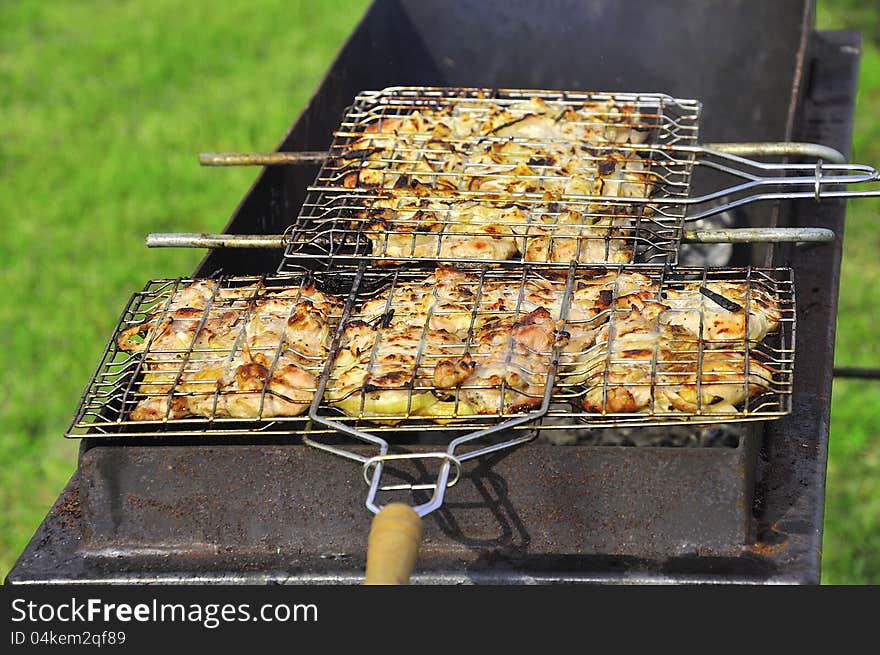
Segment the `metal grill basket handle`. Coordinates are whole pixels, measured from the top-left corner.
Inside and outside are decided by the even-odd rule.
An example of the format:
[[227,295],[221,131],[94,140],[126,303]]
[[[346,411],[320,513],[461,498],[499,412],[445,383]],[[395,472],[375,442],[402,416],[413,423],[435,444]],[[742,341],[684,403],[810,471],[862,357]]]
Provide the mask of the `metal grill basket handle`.
[[[635,197],[625,198],[626,203],[700,206],[712,203],[709,207],[688,213],[685,221],[696,221],[754,202],[767,200],[851,198],[860,197],[880,197],[880,190],[847,191],[837,187],[845,185],[880,182],[880,174],[873,166],[847,163],[842,154],[830,147],[808,143],[769,142],[765,143],[719,143],[690,146],[683,145],[661,146],[639,145],[634,148],[641,150],[694,155],[696,164],[741,178],[744,182],[698,197],[643,198]],[[277,152],[273,153],[201,153],[198,159],[203,166],[210,166],[318,164],[326,160],[329,154],[318,152]],[[764,163],[747,157],[775,156],[816,158],[816,164]],[[618,196],[600,196],[570,195],[569,199],[580,200],[622,202]],[[731,200],[719,204],[714,201],[732,196]],[[794,177],[784,177],[785,173],[794,173]],[[232,242],[225,247],[237,247]]]
[[[364,479],[369,488],[365,506],[376,515],[383,509],[377,501],[378,491],[421,490],[433,490],[429,501],[412,507],[420,517],[442,507],[446,489],[458,482],[463,462],[526,443],[535,437],[535,431],[515,433],[512,429],[538,420],[546,415],[550,406],[557,375],[560,353],[558,341],[553,347],[552,357],[546,377],[542,401],[539,407],[522,415],[496,422],[488,427],[472,431],[451,440],[445,451],[425,453],[389,453],[389,442],[375,435],[324,415],[324,398],[340,345],[344,328],[351,315],[351,309],[366,268],[364,263],[360,268],[345,310],[334,337],[324,371],[319,379],[314,399],[309,411],[309,418],[314,422],[378,448],[377,455],[368,457],[354,451],[305,436],[304,443],[321,450],[362,463]],[[389,461],[428,459],[439,459],[441,464],[435,483],[426,485],[380,485],[384,464]],[[566,320],[577,268],[573,263],[569,268],[560,314],[560,321]],[[502,440],[462,453],[460,448],[502,434]],[[512,337],[509,337],[508,349],[512,348]],[[454,468],[455,476],[449,481]]]

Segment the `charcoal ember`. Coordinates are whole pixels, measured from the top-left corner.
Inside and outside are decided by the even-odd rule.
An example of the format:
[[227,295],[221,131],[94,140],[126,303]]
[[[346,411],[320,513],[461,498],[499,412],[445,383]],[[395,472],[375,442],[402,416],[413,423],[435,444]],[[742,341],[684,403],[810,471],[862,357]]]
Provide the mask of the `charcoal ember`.
[[702,430],[701,439],[701,445],[705,447],[719,447],[734,448],[738,446],[741,440],[746,435],[746,426],[735,424],[723,424],[725,425],[707,426]]
[[737,447],[745,429],[735,424],[724,424],[711,426],[679,426],[590,429],[561,429],[541,431],[537,439],[538,443],[564,446],[569,445],[617,446],[632,447]]

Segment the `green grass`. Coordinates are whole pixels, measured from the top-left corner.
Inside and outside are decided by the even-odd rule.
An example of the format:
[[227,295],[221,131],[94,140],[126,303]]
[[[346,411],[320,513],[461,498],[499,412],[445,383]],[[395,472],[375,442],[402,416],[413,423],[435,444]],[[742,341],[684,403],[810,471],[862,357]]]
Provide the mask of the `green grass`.
[[[880,584],[880,381],[836,380],[833,391],[831,433],[826,489],[826,512],[824,530],[822,582],[826,584]],[[880,367],[880,336],[875,329],[880,316],[877,309],[876,292],[880,287],[880,203],[873,199],[849,202],[845,234],[835,355],[836,366]],[[853,0],[819,0],[818,24],[825,29],[849,28],[861,31],[863,37],[852,160],[880,166],[880,10],[874,5]]]
[[[0,305],[0,427],[0,577],[4,577],[76,465],[76,443],[60,438],[125,300],[149,278],[188,274],[202,256],[194,250],[146,250],[142,238],[150,231],[219,231],[254,178],[255,169],[201,169],[195,153],[210,150],[271,150],[291,123],[367,3],[271,0],[189,3],[172,0],[109,1],[22,0],[0,4],[0,262],[0,283],[5,301]],[[880,583],[880,383],[842,382],[835,384],[824,555],[823,582]],[[880,287],[880,211],[875,201],[852,202],[848,217],[836,356],[838,364],[880,366],[873,291]],[[863,54],[855,153],[857,160],[880,163],[880,59],[875,39]],[[822,27],[854,26],[876,38],[880,19],[849,0],[819,1]]]
[[0,4],[0,168],[3,180],[0,195],[0,284],[4,299],[0,307],[0,368],[4,373],[0,394],[0,508],[0,575],[4,577],[76,465],[76,443],[60,437],[127,297],[149,278],[190,274],[203,254],[197,251],[145,249],[142,238],[150,231],[219,231],[256,175],[256,169],[201,169],[196,161],[198,151],[272,150],[303,106],[329,62],[366,7],[366,0],[328,3],[284,0],[196,3],[165,0],[110,2],[106,0],[32,1]]

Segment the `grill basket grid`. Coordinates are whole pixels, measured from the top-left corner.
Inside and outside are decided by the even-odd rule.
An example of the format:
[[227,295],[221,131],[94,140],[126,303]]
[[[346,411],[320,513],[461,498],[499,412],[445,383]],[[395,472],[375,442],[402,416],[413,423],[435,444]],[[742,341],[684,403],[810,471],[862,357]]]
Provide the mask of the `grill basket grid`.
[[[226,366],[244,356],[265,360],[267,371],[274,372],[280,359],[281,341],[245,345],[249,320],[254,317],[253,302],[268,300],[278,294],[291,294],[277,313],[271,311],[260,317],[269,320],[284,320],[303,304],[302,290],[312,282],[309,275],[296,278],[255,276],[221,278],[216,280],[168,279],[149,281],[141,291],[132,295],[121,316],[67,431],[67,436],[107,437],[112,436],[184,436],[256,433],[263,435],[284,435],[305,430],[309,420],[303,416],[311,400],[291,399],[292,404],[300,406],[299,415],[247,419],[219,415],[216,402],[220,396],[215,378],[191,379],[200,369]],[[119,345],[125,334],[152,320],[157,324],[182,325],[181,337],[173,347],[157,346],[151,335],[144,340],[145,352],[130,352]],[[204,285],[208,291],[207,301],[201,309],[183,317],[175,316],[174,298],[194,284]],[[210,408],[204,416],[172,417],[172,402],[179,397],[202,397]],[[258,389],[230,393],[257,405],[257,414],[262,415],[267,398],[285,398],[271,390],[267,379]],[[228,313],[235,314],[235,324],[230,331],[231,339],[217,345],[204,338],[215,321],[222,321]],[[295,352],[297,363],[304,371],[317,375],[324,366],[324,357]],[[158,403],[158,415],[153,419],[131,419],[131,412],[141,404]],[[328,315],[329,329],[333,328],[334,315]],[[314,392],[314,387],[303,386],[303,393]]]
[[[623,94],[401,87],[360,94],[345,115],[325,161],[293,226],[287,231],[287,248],[280,271],[290,270],[304,259],[326,258],[351,265],[363,257],[387,264],[416,260],[505,263],[530,261],[634,263],[674,263],[683,228],[685,205],[680,202],[664,203],[663,199],[687,200],[695,152],[687,148],[697,143],[699,103],[658,94]],[[454,117],[467,116],[477,122],[499,114],[514,121],[535,110],[528,99],[538,97],[562,117],[559,124],[581,136],[580,145],[570,152],[572,134],[552,136],[447,135],[439,140],[433,132],[384,135],[390,123],[417,112],[444,110]],[[493,220],[504,225],[504,248],[498,249],[497,232],[494,247],[476,256],[461,253],[455,242],[481,231],[491,217],[473,218],[458,205],[445,207],[452,195],[491,209],[514,203],[522,213]],[[413,221],[411,208],[423,208],[430,215]],[[377,225],[375,207],[389,209]],[[504,149],[502,164],[497,164],[494,148]]]
[[[659,284],[660,295],[690,285],[730,282],[765,290],[775,299],[780,311],[778,325],[760,344],[741,339],[724,343],[683,343],[668,357],[653,352],[619,361],[620,366],[641,368],[648,378],[633,383],[615,380],[614,335],[610,348],[596,345],[577,351],[559,350],[558,365],[552,366],[553,352],[531,352],[526,361],[552,367],[556,380],[545,415],[535,421],[525,421],[512,430],[558,430],[620,426],[701,424],[770,419],[789,413],[793,371],[794,333],[794,288],[789,269],[675,269],[620,266],[606,269],[615,276],[635,271]],[[208,416],[133,421],[130,412],[151,395],[168,408],[175,398],[199,396],[216,409],[217,389],[215,380],[208,379],[204,393],[196,383],[170,394],[164,387],[151,394],[143,373],[157,374],[164,385],[184,379],[206,359],[230,361],[241,356],[241,335],[239,331],[233,344],[214,350],[194,346],[194,337],[175,350],[148,350],[149,354],[124,352],[117,343],[125,331],[168,309],[172,296],[194,282],[190,279],[152,281],[129,302],[68,429],[68,436],[132,436],[230,434],[328,434],[336,430],[310,422],[305,412],[316,389],[323,381],[331,390],[337,383],[331,368],[324,372],[327,357],[300,358],[299,363],[316,380],[296,401],[303,408],[299,416],[267,416],[248,420],[208,412]],[[528,415],[546,388],[547,370],[534,371],[514,358],[513,368],[533,382],[527,391],[470,380],[442,393],[420,372],[409,386],[391,390],[402,395],[403,410],[396,413],[351,412],[361,417],[345,415],[326,401],[317,406],[319,414],[334,422],[371,433],[393,435],[412,431],[456,434],[480,430]],[[586,411],[582,401],[599,383],[601,400],[605,408],[610,388],[655,394],[687,382],[704,384],[686,371],[706,353],[733,361],[756,362],[752,372],[730,373],[732,382],[713,378],[711,385],[743,385],[744,376],[760,387],[757,393],[748,393],[738,407],[722,411],[698,404],[697,412],[663,411],[655,401],[646,413]],[[362,269],[316,274],[317,287],[350,299],[328,314],[328,331],[341,330],[340,319],[369,321],[378,339],[382,333],[382,315],[365,314],[369,301],[386,303],[386,310],[403,311],[392,289],[418,284],[429,273],[424,270],[366,270]],[[469,273],[466,283],[477,297],[496,284],[508,285],[512,299],[520,298],[519,306],[491,309],[487,300],[449,311],[448,317],[466,311],[471,320],[508,322],[524,317],[533,306],[524,301],[532,285],[551,283],[558,290],[570,274],[575,283],[598,272],[585,266],[566,268],[532,265],[519,272],[485,267],[479,274]],[[250,302],[283,291],[294,296],[311,281],[311,276],[222,278],[213,282],[213,302],[199,315],[189,319],[204,327],[229,310],[242,314],[240,325],[246,325]],[[468,350],[479,364],[491,359],[476,342],[475,333],[444,350],[424,351],[426,322],[415,327],[421,334],[423,366],[429,369],[442,358],[457,359]],[[505,398],[505,393],[527,401],[525,408],[502,407],[492,413],[468,416],[460,408],[461,395],[480,391]],[[568,318],[560,332],[568,333],[622,320],[627,308],[609,309],[590,318],[579,317],[568,300]],[[413,397],[442,394],[450,413],[426,418],[411,410],[420,404]],[[263,407],[266,398],[279,397],[264,382],[257,390],[234,392]],[[282,349],[280,342],[265,347],[267,369],[272,372]],[[360,403],[365,395],[362,388],[351,395]],[[584,358],[593,362],[590,375],[585,373]],[[434,319],[445,319],[442,307],[435,310]],[[555,321],[564,309],[557,303]],[[296,299],[290,312],[302,301]]]

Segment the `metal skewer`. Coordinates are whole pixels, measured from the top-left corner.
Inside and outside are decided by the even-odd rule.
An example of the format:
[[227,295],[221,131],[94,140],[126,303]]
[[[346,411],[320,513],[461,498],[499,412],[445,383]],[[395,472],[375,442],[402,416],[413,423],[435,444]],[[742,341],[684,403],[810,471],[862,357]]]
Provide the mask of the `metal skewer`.
[[[729,229],[695,230],[684,230],[683,241],[691,243],[775,243],[779,242],[826,243],[834,241],[836,237],[834,231],[824,228],[733,228]],[[290,241],[287,234],[250,235],[191,233],[151,233],[146,236],[145,243],[150,248],[171,247],[194,248],[246,248],[279,249],[285,248]]]
[[281,165],[299,165],[318,164],[322,163],[327,159],[328,153],[323,151],[305,151],[301,152],[246,153],[200,153],[198,162],[203,166],[258,166]]
[[833,242],[837,236],[832,230],[824,228],[716,228],[708,230],[695,230],[685,229],[683,233],[683,241],[690,243],[702,243],[706,244],[719,243],[772,243],[787,242],[810,243],[826,243]]
[[[722,143],[704,144],[703,148],[732,155],[745,156],[786,156],[818,158],[830,163],[842,164],[846,162],[846,157],[835,149],[818,144],[791,142],[783,143]],[[281,151],[269,153],[243,152],[237,153],[200,153],[199,158],[200,165],[213,167],[234,166],[310,165],[323,163],[330,155],[325,151],[305,151],[299,152]]]

